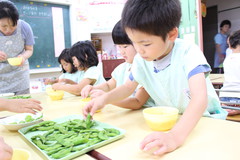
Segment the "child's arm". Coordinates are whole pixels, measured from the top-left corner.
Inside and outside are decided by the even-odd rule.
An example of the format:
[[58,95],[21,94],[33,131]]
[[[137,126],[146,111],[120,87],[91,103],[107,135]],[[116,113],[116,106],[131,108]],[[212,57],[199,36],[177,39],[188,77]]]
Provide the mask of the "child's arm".
[[196,125],[199,120],[203,114],[203,113],[207,107],[207,89],[206,84],[205,77],[204,73],[200,73],[193,76],[189,79],[189,86],[191,95],[191,99],[185,111],[175,126],[168,132],[154,132],[146,137],[145,138],[142,142],[140,146],[140,148],[144,150],[145,151],[150,150],[155,147],[157,147],[157,151],[155,148],[154,154],[160,155],[174,150],[183,144],[186,139]]
[[98,89],[102,90],[106,92],[110,91],[115,88],[116,88],[116,80],[113,78],[111,78],[111,79],[104,83],[94,86],[93,85],[93,89]]
[[76,82],[70,79],[68,79],[62,78],[64,79],[59,79],[58,83],[59,82],[60,83],[73,84],[78,84]]
[[103,95],[92,100],[83,108],[83,113],[86,118],[89,112],[92,116],[95,112],[95,111],[100,109],[104,107],[104,105],[116,102],[126,98],[132,94],[134,92],[138,85],[138,83],[134,81],[128,80],[126,80],[128,81],[124,84],[116,88],[111,91],[104,94]]
[[[101,96],[101,94],[109,91],[115,88],[116,87],[116,83],[115,79],[112,78],[106,82],[95,86],[89,85],[86,86],[82,89],[81,94],[82,98],[86,98],[90,95],[93,98],[97,97],[93,95],[97,95],[96,94],[97,91]],[[101,90],[103,92],[99,93],[98,91],[100,91]]]
[[138,89],[135,95],[135,97],[129,97],[123,100],[118,102],[112,103],[113,104],[120,107],[130,109],[138,109],[142,108],[142,107],[147,101],[150,96],[149,95],[143,87],[142,87]]
[[81,94],[81,90],[87,85],[90,85],[91,83],[91,85],[95,83],[95,81],[96,80],[92,79],[85,78],[83,79],[77,84],[69,85],[71,84],[66,84],[56,83],[52,85],[52,88],[55,90],[62,90],[78,96],[82,95]]
[[59,83],[58,82],[59,79],[48,79],[50,78],[44,80],[44,82],[45,85],[50,85],[55,83]]

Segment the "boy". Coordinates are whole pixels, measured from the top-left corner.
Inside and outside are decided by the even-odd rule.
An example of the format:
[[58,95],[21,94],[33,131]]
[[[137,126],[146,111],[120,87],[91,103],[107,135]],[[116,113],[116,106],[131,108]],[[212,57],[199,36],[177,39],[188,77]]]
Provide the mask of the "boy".
[[[129,80],[123,85],[89,102],[83,110],[85,117],[88,113],[92,114],[97,110],[101,108],[106,104],[122,99],[129,95],[134,91],[138,84],[142,85],[149,94],[151,98],[155,101],[156,105],[176,107],[183,114],[175,126],[168,132],[155,132],[145,137],[140,146],[142,150],[146,151],[154,148],[154,154],[159,155],[173,151],[183,144],[187,137],[196,125],[202,115],[225,119],[227,114],[221,107],[216,93],[208,77],[207,77],[211,69],[200,49],[195,45],[187,43],[177,38],[178,34],[178,28],[181,17],[181,6],[179,0],[128,0],[124,8],[122,15],[122,24],[125,29],[128,36],[139,54],[135,56]],[[189,92],[190,94],[186,96]]]
[[[86,98],[90,95],[91,98],[95,98],[105,93],[106,92],[110,91],[119,86],[125,83],[125,82],[128,78],[129,74],[130,73],[133,60],[137,52],[136,51],[132,44],[132,43],[123,29],[121,25],[121,21],[118,21],[114,27],[112,31],[112,38],[114,43],[118,48],[118,49],[125,60],[125,62],[116,67],[112,73],[112,78],[106,82],[95,86],[89,85],[86,86],[82,89],[81,94],[82,98]],[[148,94],[143,87],[138,87],[138,89],[129,97],[119,102],[115,102],[114,105],[124,108],[131,109],[140,109],[145,103],[145,106],[152,106],[155,104],[151,101],[151,97],[148,101],[149,96]]]

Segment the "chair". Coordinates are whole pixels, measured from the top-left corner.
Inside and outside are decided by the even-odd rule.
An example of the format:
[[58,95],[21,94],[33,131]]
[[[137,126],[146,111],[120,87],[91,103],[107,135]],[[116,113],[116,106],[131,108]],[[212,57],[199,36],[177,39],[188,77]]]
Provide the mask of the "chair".
[[[240,110],[240,103],[229,102],[221,101],[220,102],[221,104],[223,109],[239,110]],[[240,122],[240,114],[237,115],[227,116],[227,120],[236,121]],[[238,90],[229,90],[215,89],[215,90],[217,93],[219,97],[219,92],[225,92],[236,93],[240,93],[240,91]]]

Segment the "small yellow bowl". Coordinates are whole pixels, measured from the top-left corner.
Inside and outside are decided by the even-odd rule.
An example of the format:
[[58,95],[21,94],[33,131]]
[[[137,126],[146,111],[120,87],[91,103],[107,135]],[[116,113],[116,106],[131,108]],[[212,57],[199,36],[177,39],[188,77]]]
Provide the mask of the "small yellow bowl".
[[14,150],[13,148],[13,153],[12,160],[30,160],[30,152],[24,149],[16,148]]
[[22,57],[15,57],[13,58],[9,58],[7,59],[9,64],[13,66],[17,66],[21,64],[23,59]]
[[166,131],[171,129],[175,124],[178,118],[178,115],[179,111],[177,108],[162,106],[158,106],[156,107],[146,108],[143,110],[143,114],[146,122],[151,129],[157,131]]
[[46,92],[47,92],[48,96],[52,99],[50,100],[59,100],[63,99],[64,93],[64,91],[60,90],[56,90],[56,91],[51,88],[48,88]]

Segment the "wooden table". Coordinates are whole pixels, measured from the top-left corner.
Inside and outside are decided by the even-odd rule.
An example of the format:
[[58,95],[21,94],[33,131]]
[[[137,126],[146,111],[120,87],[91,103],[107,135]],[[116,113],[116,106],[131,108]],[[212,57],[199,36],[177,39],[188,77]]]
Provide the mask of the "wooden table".
[[[204,160],[211,160],[215,159],[220,160],[236,160],[240,159],[239,152],[239,148],[240,140],[239,136],[240,132],[240,123],[203,117],[188,138],[183,146],[176,150],[161,157],[162,160]],[[119,140],[95,150],[114,160],[147,160],[160,159],[159,157],[144,152],[139,149],[139,144],[145,136],[152,132],[145,122],[141,110],[134,111],[117,107],[112,105],[107,105],[101,112],[94,114],[94,119],[126,130],[125,137]],[[33,94],[32,97],[41,101],[43,108],[44,120],[52,120],[69,115],[82,114],[82,105],[80,102],[80,97],[74,96],[69,94],[65,94],[64,99],[60,101],[51,101],[44,92],[37,94]],[[4,137],[5,141],[10,145],[14,147],[23,148],[28,150],[31,152],[33,160],[41,160],[45,158],[35,147],[28,142],[17,132],[10,132],[0,125],[0,135]],[[94,159],[87,155],[83,155],[74,159],[78,160],[89,160]],[[0,116],[4,116],[13,114],[9,112],[1,112]]]
[[[220,89],[223,85],[224,81],[224,74],[210,74],[209,77],[213,85],[216,89]],[[236,121],[240,121],[240,115],[236,115],[232,116],[227,116],[227,120]]]
[[224,74],[210,74],[209,77],[212,83],[215,88],[219,89],[223,86],[224,80]]

